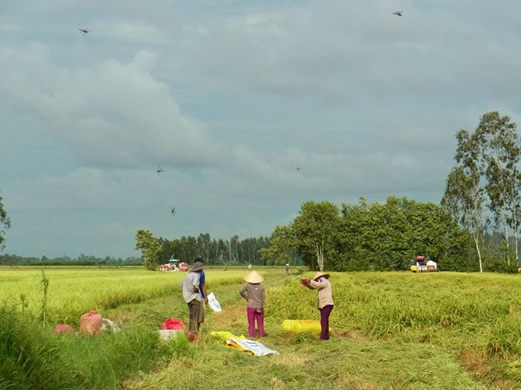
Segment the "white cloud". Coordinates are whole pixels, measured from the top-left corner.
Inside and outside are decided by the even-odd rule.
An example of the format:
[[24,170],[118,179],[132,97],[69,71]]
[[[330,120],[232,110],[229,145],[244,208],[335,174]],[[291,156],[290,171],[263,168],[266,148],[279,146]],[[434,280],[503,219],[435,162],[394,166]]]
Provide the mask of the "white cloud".
[[139,51],[129,64],[113,60],[97,62],[89,68],[61,69],[52,62],[47,48],[39,44],[32,44],[28,48],[12,49],[3,49],[1,55],[9,60],[3,66],[0,82],[7,99],[20,111],[29,112],[43,121],[51,133],[68,145],[75,156],[83,163],[95,166],[134,166],[150,160],[173,165],[184,166],[188,165],[201,166],[218,162],[219,152],[224,147],[211,137],[203,124],[184,115],[167,85],[155,79],[152,72],[158,56],[146,51]]

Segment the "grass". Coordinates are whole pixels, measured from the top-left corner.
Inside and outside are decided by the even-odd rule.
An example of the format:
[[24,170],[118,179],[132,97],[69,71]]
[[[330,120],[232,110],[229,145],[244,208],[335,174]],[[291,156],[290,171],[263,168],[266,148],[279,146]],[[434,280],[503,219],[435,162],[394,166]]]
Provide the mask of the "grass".
[[172,351],[158,343],[158,336],[148,329],[131,327],[120,333],[106,334],[99,337],[91,337],[68,334],[57,335],[27,315],[22,316],[8,308],[1,308],[0,313],[0,389],[115,389],[122,380],[140,370],[149,371],[170,356]]
[[[45,269],[45,276],[49,282],[46,308],[50,318],[70,319],[75,326],[80,315],[91,309],[96,309],[122,327],[122,333],[99,337],[55,336],[48,328],[36,327],[25,318],[37,318],[41,298],[38,287],[41,270],[0,270],[4,311],[0,318],[0,362],[7,362],[16,369],[5,371],[6,365],[0,367],[0,388],[38,388],[37,383],[47,383],[45,388],[154,389],[299,389],[303,387],[316,389],[519,389],[521,381],[521,284],[517,275],[442,273],[428,274],[398,273],[331,273],[336,308],[331,315],[331,341],[319,342],[317,334],[287,332],[280,329],[283,319],[319,319],[315,293],[301,286],[297,280],[312,273],[285,275],[283,269],[261,268],[268,294],[266,310],[266,337],[260,341],[281,354],[257,357],[226,347],[224,343],[211,337],[212,330],[229,331],[237,335],[245,334],[247,328],[244,302],[238,295],[245,269],[223,271],[211,268],[206,271],[209,292],[214,292],[223,308],[221,313],[209,311],[198,343],[192,345],[183,335],[163,345],[154,333],[168,316],[188,321],[187,307],[181,298],[178,282],[184,274],[111,269],[74,271]],[[12,378],[4,372],[22,372],[18,378]]]

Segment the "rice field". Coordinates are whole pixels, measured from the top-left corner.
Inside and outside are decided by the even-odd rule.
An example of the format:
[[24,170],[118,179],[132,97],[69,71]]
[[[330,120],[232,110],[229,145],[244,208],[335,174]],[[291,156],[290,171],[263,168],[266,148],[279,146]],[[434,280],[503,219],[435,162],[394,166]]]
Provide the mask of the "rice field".
[[[36,315],[41,309],[43,299],[42,282],[44,278],[48,280],[47,301],[47,308],[51,316],[56,322],[71,323],[76,323],[81,315],[90,310],[94,310],[103,313],[121,306],[129,304],[137,304],[158,298],[170,296],[179,297],[179,284],[185,273],[179,272],[153,272],[147,271],[142,267],[105,267],[101,268],[87,267],[48,267],[44,268],[30,267],[22,267],[10,268],[0,268],[0,281],[2,287],[0,295],[0,301],[1,305],[18,306],[23,311]],[[213,284],[226,284],[234,281],[239,283],[242,273],[235,271],[228,271],[221,276],[215,275],[212,279]]]
[[[415,274],[407,272],[371,273],[331,273],[335,306],[331,316],[332,340],[319,344],[317,334],[285,332],[279,327],[284,319],[319,319],[315,293],[301,286],[298,279],[314,274],[300,271],[286,277],[282,268],[257,268],[264,275],[267,292],[265,344],[281,354],[267,358],[255,358],[243,353],[230,351],[210,337],[211,330],[228,331],[238,335],[247,331],[244,304],[238,294],[246,269],[210,269],[206,270],[208,289],[216,294],[224,310],[220,313],[209,312],[198,344],[188,344],[178,340],[171,348],[171,358],[166,361],[158,358],[154,371],[130,374],[126,371],[125,378],[114,379],[106,388],[145,389],[235,388],[298,389],[305,384],[307,388],[365,389],[521,389],[521,280],[519,275],[444,273]],[[125,329],[137,324],[156,329],[167,316],[177,316],[187,322],[187,311],[178,285],[184,273],[147,271],[142,268],[21,268],[0,268],[1,300],[3,306],[15,307],[16,312],[38,316],[43,302],[43,278],[48,280],[46,303],[52,323],[70,323],[76,326],[81,315],[90,310],[96,310],[115,320]],[[183,366],[183,381],[179,376],[179,366]]]

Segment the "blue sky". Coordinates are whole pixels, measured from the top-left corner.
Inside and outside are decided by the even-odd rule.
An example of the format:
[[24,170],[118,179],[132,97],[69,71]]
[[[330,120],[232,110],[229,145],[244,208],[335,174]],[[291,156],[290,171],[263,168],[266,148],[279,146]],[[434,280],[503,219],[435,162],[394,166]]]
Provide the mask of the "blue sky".
[[[13,226],[7,231],[5,252],[25,256],[74,256],[85,255],[124,257],[136,255],[134,235],[138,229],[150,229],[154,235],[170,239],[207,232],[214,238],[269,236],[276,225],[287,225],[298,213],[303,202],[328,200],[340,205],[364,197],[370,202],[384,202],[389,194],[438,203],[444,191],[445,180],[454,163],[455,133],[461,129],[474,130],[484,112],[497,111],[519,124],[521,109],[521,1],[385,1],[381,0],[265,1],[180,1],[152,0],[148,2],[51,0],[41,4],[27,1],[5,1],[0,4],[0,194]],[[403,17],[391,14],[402,9]],[[91,30],[85,35],[79,28]]]

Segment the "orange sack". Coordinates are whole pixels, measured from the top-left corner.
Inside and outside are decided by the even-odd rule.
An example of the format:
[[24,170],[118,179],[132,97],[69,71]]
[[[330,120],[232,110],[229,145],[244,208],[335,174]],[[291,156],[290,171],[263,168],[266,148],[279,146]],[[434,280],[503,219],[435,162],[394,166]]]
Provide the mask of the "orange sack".
[[101,333],[103,323],[103,319],[101,315],[94,310],[92,310],[85,314],[80,317],[80,333],[85,334],[92,335],[96,335]]

